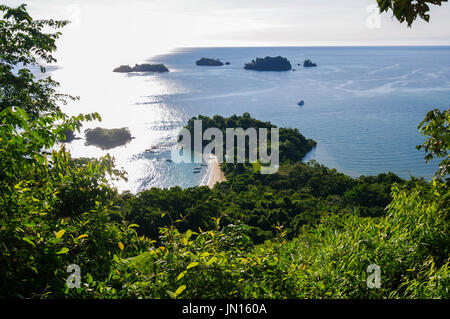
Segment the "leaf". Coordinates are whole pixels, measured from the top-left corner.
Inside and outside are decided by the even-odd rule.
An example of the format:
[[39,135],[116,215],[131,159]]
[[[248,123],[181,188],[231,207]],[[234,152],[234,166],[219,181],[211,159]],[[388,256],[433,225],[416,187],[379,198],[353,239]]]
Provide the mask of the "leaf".
[[88,235],[86,234],[84,234],[77,237],[78,240],[88,237]]
[[55,254],[58,254],[56,255],[62,254],[66,254],[69,250],[69,249],[65,247],[63,248]]
[[119,242],[118,245],[121,251],[123,251],[124,248],[124,244],[121,242]]
[[209,252],[204,252],[198,257],[205,257],[209,256]]
[[36,247],[36,245],[34,244],[30,238],[31,237],[23,237],[22,240],[23,240],[30,244],[34,247]]
[[57,238],[59,239],[60,238],[65,234],[65,230],[61,230],[57,232],[56,237]]
[[172,291],[166,290],[167,294],[172,298],[176,298],[175,292],[174,294]]
[[135,228],[133,227],[139,228],[140,226],[136,224],[132,224],[127,227],[129,228]]
[[181,272],[177,278],[177,282],[178,281],[184,277],[186,273],[186,271],[182,271],[184,272]]
[[190,269],[195,267],[199,265],[199,263],[197,262],[193,262],[189,264],[186,268],[186,269]]
[[216,260],[217,262],[217,258],[216,257],[212,257],[207,263],[207,267],[208,266],[215,262]]
[[177,296],[181,294],[186,288],[186,286],[184,285],[180,286],[175,292],[175,296]]
[[325,289],[325,286],[323,282],[321,281],[317,283],[318,288],[322,290]]

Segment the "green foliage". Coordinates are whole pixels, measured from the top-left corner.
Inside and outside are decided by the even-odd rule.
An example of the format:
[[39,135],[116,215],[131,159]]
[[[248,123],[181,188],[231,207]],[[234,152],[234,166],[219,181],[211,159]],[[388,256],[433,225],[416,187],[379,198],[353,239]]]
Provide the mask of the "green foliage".
[[77,99],[71,96],[57,93],[56,89],[59,84],[48,77],[36,81],[34,74],[26,67],[31,66],[39,66],[42,72],[45,72],[45,68],[37,63],[41,62],[50,63],[55,62],[52,52],[56,50],[55,42],[59,37],[61,33],[45,33],[43,29],[58,29],[66,25],[68,21],[40,20],[33,20],[26,11],[26,6],[22,5],[17,8],[11,8],[0,4],[0,14],[4,17],[0,21],[0,111],[13,107],[19,107],[26,111],[30,117],[35,118],[44,112],[51,113],[60,110],[57,103],[65,103],[67,99]]
[[204,230],[214,230],[213,218],[220,218],[222,227],[230,224],[243,223],[249,226],[251,239],[257,244],[276,236],[275,226],[283,225],[289,239],[295,237],[303,225],[315,225],[325,213],[341,214],[351,213],[362,216],[382,216],[391,199],[391,187],[396,183],[412,188],[416,183],[427,184],[422,180],[412,180],[407,182],[392,173],[369,177],[364,176],[354,179],[313,162],[307,164],[300,163],[282,166],[279,174],[262,175],[257,172],[247,172],[240,173],[233,171],[227,175],[228,181],[220,184],[211,190],[207,187],[198,187],[183,189],[176,187],[169,189],[152,189],[141,192],[135,196],[129,193],[121,195],[115,203],[118,208],[117,214],[131,223],[142,225],[137,232],[151,238],[157,238],[160,227],[176,226],[179,231],[196,230],[200,227]]
[[378,5],[380,9],[380,12],[385,12],[392,11],[394,16],[400,23],[407,22],[408,27],[411,27],[412,24],[418,17],[428,22],[429,22],[430,18],[429,12],[430,10],[430,5],[436,5],[441,6],[442,4],[447,2],[447,0],[418,0],[414,1],[408,0],[377,0]]
[[[255,128],[258,138],[258,142],[260,141],[259,132],[260,127],[268,129],[267,146],[269,152],[271,148],[271,140],[270,129],[277,127],[269,122],[265,122],[252,118],[249,113],[245,113],[241,116],[234,115],[227,118],[217,115],[210,117],[200,115],[190,119],[185,127],[191,134],[191,147],[194,147],[194,120],[202,120],[202,135],[209,128],[218,128],[222,133],[224,138],[226,138],[226,128],[241,128],[245,131],[250,128]],[[279,144],[280,164],[290,163],[294,163],[302,160],[306,154],[316,146],[316,142],[310,139],[306,139],[297,129],[287,128],[279,128]],[[222,166],[226,173],[249,171],[254,170],[252,165],[241,164],[235,160],[234,163],[227,163]],[[245,160],[247,164],[249,160],[250,147],[248,138],[245,139]],[[202,140],[203,148],[211,142],[207,140]],[[234,153],[236,158],[238,145],[235,142]],[[223,143],[223,154],[226,155],[226,143]],[[260,144],[256,145],[258,151]]]
[[449,173],[450,169],[450,156],[449,152],[450,148],[450,130],[449,126],[450,118],[450,108],[442,112],[436,108],[427,114],[425,118],[418,127],[422,134],[423,135],[428,137],[424,144],[417,146],[417,150],[424,149],[426,153],[425,159],[427,163],[434,158],[444,158],[439,165],[439,169],[436,175],[440,177],[443,177]]
[[[325,216],[317,227],[304,229],[299,237],[291,241],[285,240],[286,232],[279,226],[277,237],[260,245],[250,247],[247,243],[248,229],[244,226],[230,225],[220,230],[181,233],[173,227],[161,228],[161,241],[148,252],[126,260],[118,267],[123,276],[130,275],[123,282],[123,289],[130,297],[157,298],[381,298],[448,298],[449,276],[448,200],[449,194],[444,184],[435,184],[432,188],[419,186],[410,190],[394,187],[388,215],[377,219],[360,217],[351,214]],[[368,278],[367,267],[374,263],[381,267],[381,289],[369,289],[366,283]]]
[[92,116],[81,116],[69,119],[54,115],[42,116],[34,120],[30,120],[23,109],[4,109],[0,114],[0,240],[2,247],[0,254],[0,270],[4,275],[0,284],[0,295],[4,297],[44,297],[48,295],[64,296],[67,265],[74,263],[80,265],[85,274],[89,273],[98,280],[108,278],[111,265],[116,263],[113,258],[114,254],[118,254],[116,247],[119,240],[126,244],[130,253],[135,254],[141,250],[143,241],[138,238],[135,231],[112,221],[109,215],[110,202],[117,194],[108,184],[107,175],[121,177],[114,167],[113,160],[108,157],[86,163],[72,160],[64,148],[47,153],[44,149],[50,149],[67,128],[72,128],[79,125],[79,121],[92,118]]
[[[60,112],[58,102],[63,102],[55,92],[57,84],[49,79],[45,82],[35,81],[30,70],[24,68],[18,71],[19,77],[12,75],[13,69],[19,66],[35,65],[39,58],[49,63],[54,61],[50,54],[54,49],[54,40],[59,36],[41,33],[43,26],[63,26],[63,22],[43,21],[35,22],[27,14],[24,6],[14,9],[0,5],[0,10],[5,11],[4,20],[0,21],[1,50],[0,57],[0,224],[0,270],[2,277],[0,284],[0,297],[39,298],[52,296],[56,297],[79,292],[90,293],[90,286],[70,293],[66,286],[66,267],[70,264],[78,264],[86,278],[91,278],[91,282],[95,287],[105,289],[105,283],[111,276],[111,268],[122,258],[138,254],[147,247],[145,239],[138,238],[134,229],[113,221],[109,213],[111,201],[117,194],[108,184],[110,179],[121,178],[122,174],[114,168],[114,161],[109,156],[96,160],[73,160],[63,146],[58,150],[57,142],[64,139],[68,130],[80,130],[83,121],[100,120],[98,113],[70,117]],[[25,76],[28,82],[20,82]],[[117,245],[122,242],[124,249]]]
[[[228,180],[212,189],[205,187],[163,190],[154,189],[135,195],[125,193],[120,195],[108,184],[111,179],[124,178],[124,173],[115,169],[113,159],[108,156],[98,159],[73,159],[58,141],[64,140],[67,131],[79,131],[83,122],[100,119],[98,113],[69,117],[58,110],[63,101],[55,91],[58,83],[34,81],[30,70],[22,68],[15,79],[14,68],[37,64],[38,58],[50,63],[55,40],[59,35],[41,33],[43,26],[63,26],[62,22],[34,21],[23,6],[13,9],[0,5],[5,17],[0,22],[0,208],[0,297],[37,298],[442,298],[449,299],[449,185],[436,178],[432,183],[414,179],[405,182],[392,173],[354,179],[315,163],[304,164],[299,161],[315,144],[295,130],[284,129],[280,137],[282,166],[278,174],[262,175],[249,164],[224,166]],[[448,174],[448,112],[435,111],[431,112],[419,127],[429,138],[422,147],[427,153],[427,160],[437,157],[447,157],[441,164],[441,176]],[[270,123],[260,122],[245,114],[241,117],[203,119],[214,127],[272,127]],[[366,283],[370,263],[381,266],[381,289],[369,289]],[[70,263],[79,265],[82,273],[80,288],[69,289],[67,267]]]
[[[411,189],[416,183],[427,184],[422,180],[413,179],[407,182],[392,173],[375,176],[365,176],[355,179],[313,162],[306,164],[298,163],[311,148],[314,142],[307,140],[296,130],[282,129],[280,136],[280,155],[283,163],[278,174],[262,175],[249,164],[222,164],[228,180],[211,190],[206,187],[189,188],[182,190],[176,187],[169,190],[152,189],[136,195],[127,194],[117,201],[118,215],[130,222],[141,225],[137,233],[152,238],[157,238],[159,227],[175,226],[174,221],[179,221],[176,225],[179,231],[196,230],[200,227],[205,230],[213,230],[212,217],[221,218],[221,227],[230,224],[243,223],[249,226],[251,238],[256,245],[274,237],[276,232],[275,226],[283,225],[289,239],[295,238],[302,226],[316,224],[325,213],[342,214],[351,213],[360,216],[382,216],[391,199],[391,188],[395,183],[407,185]],[[228,127],[272,127],[271,123],[254,120],[247,113],[240,117],[234,116],[227,118],[216,116],[212,118],[199,116],[203,123],[203,130],[212,127],[218,127],[223,131]],[[189,121],[187,128],[193,132],[194,118]]]
[[160,227],[176,226],[179,230],[186,231],[189,229],[212,229],[214,225],[212,218],[219,215],[220,202],[212,196],[211,190],[207,187],[197,187],[183,190],[179,187],[175,187],[168,190],[154,188],[142,192],[135,196],[131,194],[122,194],[115,204],[120,208],[119,215],[130,223],[140,225],[138,233],[154,239],[158,237]]
[[[242,275],[238,270],[245,270],[243,266],[250,252],[247,243],[246,228],[238,225],[230,225],[221,230],[217,230],[205,232],[192,232],[180,233],[174,228],[161,228],[161,246],[155,246],[148,252],[134,258],[129,259],[123,262],[119,269],[123,273],[130,273],[134,275],[124,282],[124,289],[133,297],[158,298],[218,298],[238,296],[243,292],[239,292]],[[255,268],[255,273],[259,270]]]

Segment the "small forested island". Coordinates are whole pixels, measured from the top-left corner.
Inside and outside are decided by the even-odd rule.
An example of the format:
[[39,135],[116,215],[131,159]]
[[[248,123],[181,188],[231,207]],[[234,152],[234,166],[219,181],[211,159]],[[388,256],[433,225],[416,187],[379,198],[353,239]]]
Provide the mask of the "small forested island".
[[280,56],[274,57],[256,58],[256,60],[252,60],[252,62],[245,64],[244,69],[250,70],[263,71],[288,71],[292,69],[290,61],[286,58]]
[[130,65],[123,65],[119,67],[114,69],[113,72],[123,73],[136,72],[156,72],[160,73],[169,72],[169,70],[165,65],[161,64],[137,64],[133,67],[128,66]]
[[317,64],[312,62],[310,59],[306,59],[308,60],[305,60],[303,66],[306,67],[317,67]]
[[201,66],[222,66],[225,64],[218,59],[214,59],[202,57],[202,58],[197,61],[196,60],[196,65]]
[[[245,113],[241,116],[235,115],[227,118],[217,115],[211,118],[206,116],[199,115],[198,117],[194,117],[189,120],[185,128],[189,130],[191,134],[191,146],[194,146],[194,120],[201,120],[203,133],[209,128],[217,128],[221,130],[224,136],[226,136],[226,128],[241,128],[245,130],[252,128],[257,130],[260,128],[265,128],[269,129],[278,127],[269,122],[265,122],[252,118],[249,113]],[[306,154],[312,150],[316,146],[316,142],[311,139],[307,139],[295,128],[279,128],[279,135],[280,163],[293,163],[302,160]],[[211,142],[207,140],[203,140],[203,148]],[[226,153],[226,143],[224,143],[223,155]],[[226,173],[228,172],[226,165],[222,165]],[[248,149],[249,145],[247,140],[245,148]],[[269,148],[271,143],[269,136],[268,139]]]
[[93,145],[98,147],[104,150],[113,148],[124,145],[131,141],[133,138],[128,128],[108,129],[98,127],[94,129],[89,129],[85,130],[86,140],[86,145]]

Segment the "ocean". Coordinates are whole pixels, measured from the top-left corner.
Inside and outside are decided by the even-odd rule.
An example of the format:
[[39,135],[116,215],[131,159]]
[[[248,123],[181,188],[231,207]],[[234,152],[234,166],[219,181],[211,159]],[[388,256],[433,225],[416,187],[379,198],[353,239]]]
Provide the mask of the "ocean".
[[[205,180],[206,166],[199,175],[192,172],[198,164],[177,164],[167,161],[179,130],[189,118],[200,114],[210,116],[217,115],[228,116],[248,112],[255,118],[271,122],[277,126],[298,128],[304,136],[318,141],[317,148],[307,155],[304,161],[313,160],[351,176],[372,175],[391,171],[404,178],[413,176],[431,179],[437,168],[437,162],[426,165],[423,151],[419,152],[415,147],[426,139],[419,134],[417,127],[428,111],[434,108],[447,109],[450,104],[450,47],[228,47],[224,48],[181,48],[162,55],[149,57],[147,61],[129,61],[130,66],[136,63],[163,63],[171,70],[167,74],[127,74],[113,73],[112,69],[118,65],[88,69],[62,64],[51,71],[51,75],[62,84],[62,91],[81,96],[81,100],[63,107],[68,114],[99,112],[103,119],[102,123],[87,123],[84,129],[98,126],[108,128],[128,127],[135,138],[125,146],[103,151],[93,146],[86,146],[84,140],[73,141],[68,147],[74,157],[96,157],[109,153],[115,157],[117,166],[128,172],[128,181],[116,184],[120,190],[136,192],[153,187],[166,188],[177,186],[184,188],[199,185]],[[243,65],[257,57],[280,56],[290,59],[295,71],[281,72],[263,72],[244,70]],[[201,67],[194,64],[201,57],[220,59],[231,64],[220,67]],[[318,64],[316,68],[305,68],[301,65],[306,58]],[[302,106],[296,105],[301,99],[306,103]]]

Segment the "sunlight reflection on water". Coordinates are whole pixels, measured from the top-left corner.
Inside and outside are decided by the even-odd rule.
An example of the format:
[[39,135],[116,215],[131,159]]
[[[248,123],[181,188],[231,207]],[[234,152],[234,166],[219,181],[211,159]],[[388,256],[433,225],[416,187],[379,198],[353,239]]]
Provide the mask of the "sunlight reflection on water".
[[[167,74],[129,74],[113,73],[111,68],[102,67],[92,66],[82,70],[76,66],[61,67],[52,72],[52,77],[61,83],[61,91],[75,94],[81,97],[80,101],[71,102],[62,109],[69,115],[85,114],[97,112],[102,116],[102,121],[85,123],[81,132],[75,135],[84,138],[68,144],[68,148],[74,157],[98,157],[109,154],[114,157],[118,168],[124,168],[128,175],[129,182],[117,182],[118,190],[129,190],[133,192],[142,189],[143,185],[163,187],[174,185],[165,183],[168,177],[160,176],[165,170],[155,169],[157,161],[166,162],[147,150],[158,145],[163,144],[172,145],[176,139],[176,134],[186,121],[186,115],[178,108],[162,102],[160,97],[174,94],[187,93],[185,89],[166,78]],[[128,127],[134,139],[127,145],[108,150],[102,150],[94,146],[85,146],[84,130],[95,127],[110,128]],[[147,182],[150,175],[153,183]]]

